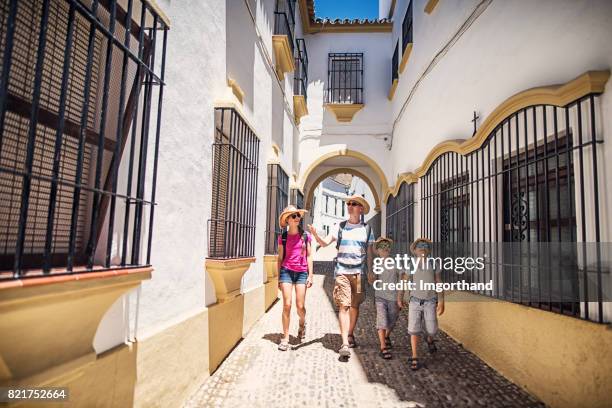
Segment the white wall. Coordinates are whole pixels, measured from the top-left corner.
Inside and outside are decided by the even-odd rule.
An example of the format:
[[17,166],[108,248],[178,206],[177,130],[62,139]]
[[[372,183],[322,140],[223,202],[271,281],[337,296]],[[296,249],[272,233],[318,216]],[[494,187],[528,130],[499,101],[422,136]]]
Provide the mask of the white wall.
[[[300,125],[300,153],[301,170],[305,169],[319,157],[325,153],[343,148],[354,150],[365,154],[378,163],[390,180],[390,168],[387,164],[388,151],[385,146],[385,139],[390,133],[389,119],[391,104],[387,98],[390,82],[390,63],[391,57],[388,52],[390,37],[390,33],[340,33],[336,34],[320,33],[306,36],[306,45],[309,58],[308,115],[303,118]],[[327,87],[328,57],[329,52],[364,52],[364,108],[358,112],[350,123],[338,123],[333,114],[324,109],[324,91]]]

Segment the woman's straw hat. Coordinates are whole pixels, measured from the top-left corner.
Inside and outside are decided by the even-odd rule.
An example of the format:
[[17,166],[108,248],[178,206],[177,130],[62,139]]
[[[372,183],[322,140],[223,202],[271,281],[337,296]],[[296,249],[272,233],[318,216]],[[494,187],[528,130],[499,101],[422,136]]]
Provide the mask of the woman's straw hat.
[[422,237],[418,238],[410,245],[410,251],[413,255],[417,255],[415,253],[417,243],[422,242],[426,242],[430,244],[431,247],[432,242],[430,239]]
[[370,205],[369,204],[365,199],[365,198],[359,195],[354,195],[344,198],[344,199],[347,203],[351,201],[355,201],[362,205],[364,210],[363,213],[365,214],[369,213],[370,209]]
[[293,205],[289,205],[283,210],[279,216],[279,223],[280,227],[285,228],[287,225],[287,217],[295,213],[299,213],[302,218],[303,218],[304,214],[308,212],[307,210],[299,209]]

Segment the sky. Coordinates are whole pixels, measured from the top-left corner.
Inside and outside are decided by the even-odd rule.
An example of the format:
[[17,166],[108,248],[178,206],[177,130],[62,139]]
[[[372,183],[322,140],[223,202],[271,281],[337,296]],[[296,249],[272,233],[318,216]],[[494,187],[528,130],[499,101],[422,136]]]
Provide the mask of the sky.
[[365,18],[374,19],[378,17],[378,0],[314,0],[315,14],[317,18],[328,18],[332,19],[339,18],[348,18],[350,19],[357,18],[361,19]]

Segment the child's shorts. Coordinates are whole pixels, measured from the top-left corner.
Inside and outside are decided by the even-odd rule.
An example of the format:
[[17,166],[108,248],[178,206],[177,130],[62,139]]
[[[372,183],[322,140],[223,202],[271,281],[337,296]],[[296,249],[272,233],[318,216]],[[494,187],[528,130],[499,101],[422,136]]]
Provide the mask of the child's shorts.
[[392,301],[385,299],[379,298],[375,298],[376,312],[376,329],[392,329],[397,321],[399,313],[399,308],[396,301]]
[[423,332],[422,321],[425,323],[425,330],[428,335],[432,336],[436,334],[438,330],[438,325],[436,312],[437,304],[437,297],[426,300],[421,299],[411,296],[410,299],[408,309],[408,333],[411,335],[418,335]]

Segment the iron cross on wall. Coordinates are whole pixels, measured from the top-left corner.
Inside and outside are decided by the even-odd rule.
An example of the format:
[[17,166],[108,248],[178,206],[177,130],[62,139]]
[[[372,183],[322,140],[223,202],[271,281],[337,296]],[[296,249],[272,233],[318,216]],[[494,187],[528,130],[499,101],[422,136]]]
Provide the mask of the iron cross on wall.
[[473,136],[476,134],[477,130],[477,119],[479,119],[479,117],[476,112],[475,110],[473,113],[473,117],[472,121],[474,125],[474,129],[472,137]]

